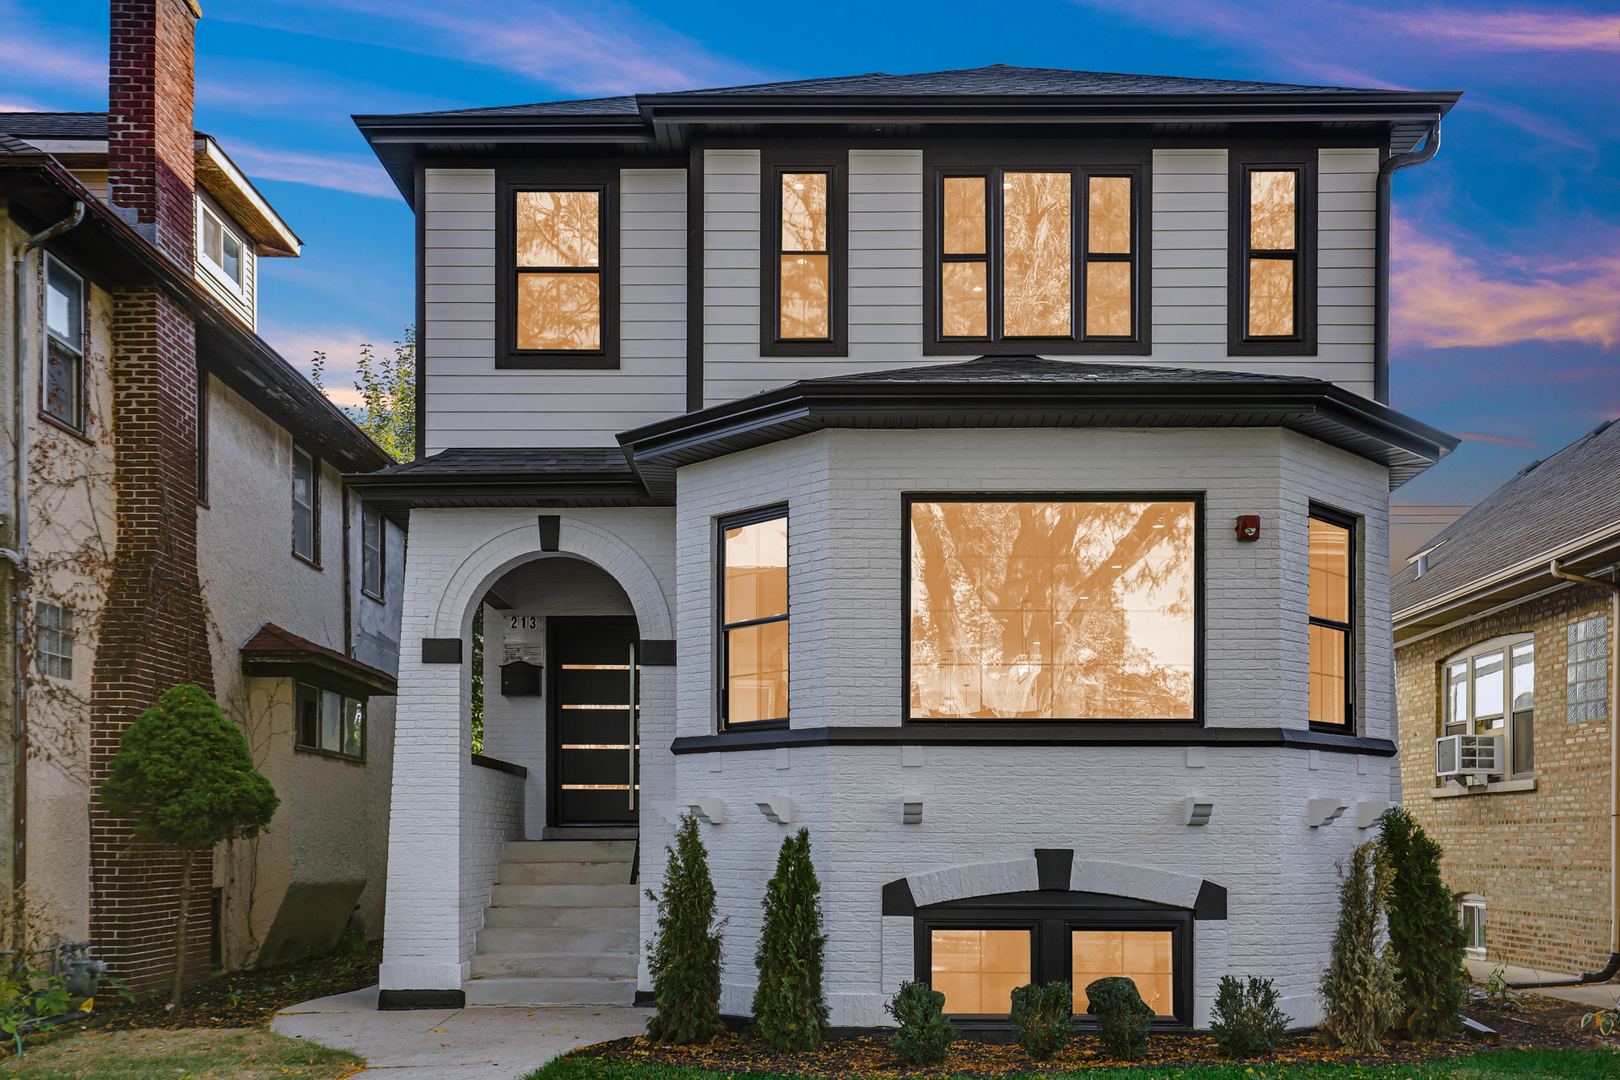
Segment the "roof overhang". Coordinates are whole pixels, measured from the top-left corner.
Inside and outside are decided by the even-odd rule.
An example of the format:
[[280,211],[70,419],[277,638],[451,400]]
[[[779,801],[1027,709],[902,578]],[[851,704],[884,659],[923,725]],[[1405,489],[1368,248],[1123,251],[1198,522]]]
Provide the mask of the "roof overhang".
[[210,136],[199,133],[195,140],[195,166],[197,183],[206,190],[253,240],[257,254],[263,257],[298,257],[301,252],[301,241],[229,157]]
[[1446,433],[1327,382],[1298,378],[1212,381],[1166,379],[1157,375],[1150,381],[1031,383],[1011,381],[899,381],[888,383],[859,378],[808,380],[626,432],[618,440],[653,497],[673,500],[677,468],[809,433],[829,429],[900,430],[938,428],[1286,428],[1385,466],[1391,490],[1430,467],[1459,443]]
[[345,484],[401,529],[408,529],[411,509],[508,508],[586,508],[673,505],[673,496],[665,500],[655,499],[628,465],[612,468],[537,469],[528,473],[515,473],[509,470],[463,471],[450,476],[410,469],[345,476]]
[[397,679],[386,672],[309,641],[268,622],[261,625],[239,651],[243,674],[252,677],[278,678],[288,677],[304,681],[360,699],[376,696],[396,696],[398,692]]

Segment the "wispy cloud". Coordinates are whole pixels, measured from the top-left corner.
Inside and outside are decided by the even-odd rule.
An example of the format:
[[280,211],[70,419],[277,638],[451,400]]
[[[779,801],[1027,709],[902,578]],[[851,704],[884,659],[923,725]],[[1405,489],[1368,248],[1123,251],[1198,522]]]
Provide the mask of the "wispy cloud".
[[[1506,253],[1467,255],[1445,239],[1428,234],[1404,217],[1397,217],[1392,243],[1391,330],[1395,342],[1418,347],[1497,346],[1523,341],[1572,342],[1614,348],[1620,344],[1620,253],[1558,258],[1529,258]],[[1619,236],[1609,251],[1620,251]],[[1496,269],[1488,272],[1480,258]]]
[[1454,8],[1431,8],[1395,13],[1378,13],[1403,32],[1442,41],[1456,47],[1482,52],[1581,51],[1620,52],[1620,14],[1590,15],[1567,10],[1548,9],[1493,12],[1470,11]]
[[216,7],[216,17],[294,32],[370,44],[483,65],[525,76],[564,93],[591,96],[722,85],[760,77],[758,69],[719,55],[630,6],[608,0],[563,3],[558,0],[446,0],[433,4],[399,4],[386,0],[333,0],[318,5],[297,0],[269,4],[227,0]]
[[296,326],[274,322],[261,325],[260,333],[278,353],[308,378],[312,377],[315,352],[325,353],[327,359],[322,376],[323,391],[330,400],[344,408],[359,408],[363,403],[356,386],[361,346],[368,343],[373,345],[390,340],[384,334],[368,334],[346,327],[322,327]]
[[1464,440],[1497,444],[1530,449],[1539,449],[1541,444],[1530,440],[1498,435],[1470,432],[1456,432],[1457,437]]
[[297,183],[363,195],[391,199],[399,198],[399,192],[374,158],[368,155],[337,153],[316,153],[262,146],[230,139],[226,151],[250,177]]
[[6,29],[0,40],[0,71],[4,71],[7,79],[29,86],[46,85],[105,92],[108,74],[104,48],[87,49],[79,46],[63,46],[20,24],[15,11],[6,14]]

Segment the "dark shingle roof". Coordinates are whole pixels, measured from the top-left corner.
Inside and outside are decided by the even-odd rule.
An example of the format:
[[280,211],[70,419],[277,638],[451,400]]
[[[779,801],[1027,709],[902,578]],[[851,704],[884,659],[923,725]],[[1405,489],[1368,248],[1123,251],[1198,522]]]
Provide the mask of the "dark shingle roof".
[[931,364],[899,369],[833,376],[804,380],[806,384],[883,383],[911,383],[950,384],[984,382],[1026,384],[1116,383],[1137,385],[1202,383],[1223,384],[1292,383],[1317,386],[1318,381],[1309,377],[1133,364],[1118,364],[1052,360],[1034,356],[982,357],[958,363]]
[[1397,616],[1510,571],[1563,556],[1572,546],[1607,535],[1620,535],[1620,424],[1611,421],[1511,479],[1423,547],[1429,552],[1427,572],[1418,578],[1415,565],[1408,565],[1392,581],[1392,607]]
[[26,138],[30,136],[49,139],[104,140],[108,137],[108,113],[68,113],[0,112],[0,133]]
[[639,115],[639,105],[634,95],[606,98],[571,100],[441,111],[422,115],[451,117],[458,116],[634,116]]
[[578,448],[451,448],[431,456],[400,464],[366,475],[367,480],[414,477],[437,477],[447,479],[461,477],[529,476],[541,473],[622,473],[629,477],[631,469],[623,453],[618,447],[587,447]]

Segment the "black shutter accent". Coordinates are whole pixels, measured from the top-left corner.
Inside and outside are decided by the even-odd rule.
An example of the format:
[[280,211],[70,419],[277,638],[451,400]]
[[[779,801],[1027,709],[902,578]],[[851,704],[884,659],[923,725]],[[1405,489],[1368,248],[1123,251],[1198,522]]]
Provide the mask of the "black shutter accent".
[[1034,854],[1037,864],[1038,886],[1039,890],[1052,890],[1069,891],[1071,884],[1071,875],[1074,858],[1074,849],[1035,849]]
[[559,552],[560,534],[560,515],[540,515],[538,519],[538,524],[540,547],[543,552]]
[[881,914],[885,916],[913,916],[917,908],[907,878],[902,878],[885,884],[882,888]]
[[641,666],[676,666],[676,642],[672,639],[641,639],[639,650],[639,662]]
[[422,643],[422,664],[453,664],[458,665],[463,662],[463,643],[461,638],[423,638]]
[[1227,919],[1227,892],[1226,888],[1204,879],[1195,901],[1194,919],[1201,921],[1223,921]]

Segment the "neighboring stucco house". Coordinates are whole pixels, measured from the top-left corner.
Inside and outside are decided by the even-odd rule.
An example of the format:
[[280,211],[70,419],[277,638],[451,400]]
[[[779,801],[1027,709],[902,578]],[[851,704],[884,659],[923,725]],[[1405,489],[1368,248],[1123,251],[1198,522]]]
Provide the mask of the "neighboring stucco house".
[[1392,584],[1404,803],[1446,850],[1443,874],[1458,899],[1471,959],[1482,974],[1500,962],[1569,975],[1593,972],[1603,982],[1620,972],[1614,850],[1616,689],[1615,626],[1620,613],[1620,425],[1610,420],[1548,458],[1531,464],[1415,553]]
[[[420,457],[349,483],[409,533],[381,1005],[629,1000],[651,988],[645,963],[664,858],[679,813],[699,815],[726,924],[722,1012],[749,1012],[763,890],[783,836],[808,826],[827,913],[827,990],[835,1026],[873,1026],[903,979],[931,981],[961,1025],[1004,1025],[1012,986],[1071,978],[1079,991],[1101,975],[1129,974],[1167,1027],[1204,1026],[1222,974],[1274,977],[1295,1024],[1311,1024],[1336,912],[1336,867],[1398,791],[1386,560],[1388,492],[1448,453],[1455,440],[1386,406],[1389,175],[1433,156],[1440,119],[1459,96],[994,67],[356,119],[418,218]],[[482,604],[485,755],[469,753],[471,628]]]
[[243,729],[257,763],[283,800],[261,839],[224,846],[201,861],[189,913],[190,977],[332,947],[348,924],[381,936],[404,534],[342,489],[340,474],[384,467],[388,456],[256,334],[258,259],[298,257],[300,241],[213,140],[192,130],[192,44],[196,7],[185,0],[114,6],[109,114],[0,113],[0,235],[9,271],[0,301],[6,445],[5,500],[6,591],[21,617],[5,628],[7,741],[5,886],[22,891],[41,933],[92,944],[93,953],[138,989],[167,985],[177,913],[178,858],[126,850],[129,824],[108,816],[95,793],[125,727],[162,692],[181,681],[203,684]]

